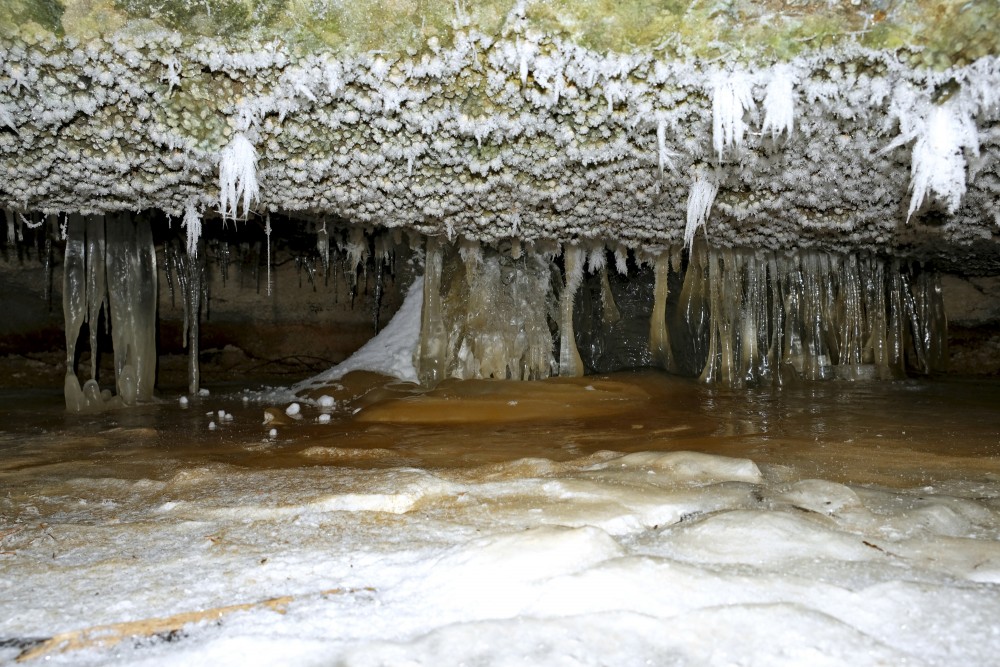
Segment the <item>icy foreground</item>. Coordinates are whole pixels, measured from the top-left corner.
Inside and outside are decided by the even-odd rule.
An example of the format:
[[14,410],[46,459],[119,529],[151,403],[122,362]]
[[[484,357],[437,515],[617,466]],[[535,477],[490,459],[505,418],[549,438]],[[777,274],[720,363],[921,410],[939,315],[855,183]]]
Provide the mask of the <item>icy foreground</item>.
[[[307,405],[299,422],[281,426],[278,440],[262,439],[258,408],[212,398],[235,415],[235,421],[209,433],[205,410],[169,405],[74,425],[68,434],[23,432],[3,436],[0,567],[0,660],[43,651],[47,664],[256,665],[543,664],[547,665],[714,664],[982,665],[993,662],[1000,646],[1000,472],[988,412],[966,397],[967,412],[934,412],[942,396],[926,384],[850,385],[777,394],[727,394],[691,384],[662,387],[662,376],[562,381],[556,386],[620,405],[618,417],[448,426],[393,424],[391,401],[367,425],[337,412],[329,425],[317,425]],[[673,393],[672,409],[650,407],[656,386]],[[59,633],[135,621],[145,621],[40,643]],[[173,631],[150,621],[196,612]],[[933,429],[956,434],[953,441],[934,443]],[[614,386],[630,383],[640,389],[615,394]],[[561,393],[549,414],[562,414]]]

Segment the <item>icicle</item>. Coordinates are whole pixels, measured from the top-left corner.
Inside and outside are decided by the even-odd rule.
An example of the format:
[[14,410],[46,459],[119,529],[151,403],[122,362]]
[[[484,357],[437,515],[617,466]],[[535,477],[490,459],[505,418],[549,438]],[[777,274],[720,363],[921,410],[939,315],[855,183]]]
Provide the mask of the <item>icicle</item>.
[[565,280],[564,289],[560,301],[560,343],[559,372],[560,376],[582,376],[584,371],[581,357],[577,348],[573,327],[573,312],[575,296],[583,278],[584,250],[580,247],[573,244],[564,248],[563,256]]
[[[188,253],[185,263],[178,275],[183,288],[185,320],[185,343],[188,354],[188,393],[192,396],[198,396],[200,389],[200,318],[202,299],[203,281],[202,260],[203,253],[199,253],[198,245],[203,245],[203,241],[197,240],[192,252]],[[270,296],[270,264],[268,270],[268,293]]]
[[765,90],[765,96],[763,104],[765,113],[761,131],[766,134],[770,131],[772,139],[776,139],[783,133],[790,136],[793,130],[795,108],[795,101],[793,88],[796,82],[795,78],[787,64],[778,64],[771,68],[769,80]]
[[620,243],[616,245],[614,253],[616,271],[623,276],[627,276],[628,272],[627,258],[628,250],[626,246]]
[[376,335],[379,334],[381,310],[383,295],[384,267],[385,265],[383,261],[375,261],[375,286],[373,304],[373,317],[374,331]]
[[[255,149],[243,133],[236,133],[231,141],[221,153],[219,167],[220,212],[224,219],[228,218],[237,219],[247,217],[252,203],[259,200],[259,188],[256,175],[257,163],[257,154]],[[242,217],[238,210],[242,199]]]
[[186,230],[186,246],[188,257],[197,257],[198,247],[202,232],[201,216],[197,209],[194,201],[189,201],[186,207],[182,225]]
[[346,254],[346,268],[349,283],[353,291],[357,289],[357,275],[359,268],[366,267],[367,261],[369,254],[369,245],[362,227],[355,226],[350,229],[347,241],[344,246],[344,250]]
[[947,331],[947,323],[940,276],[937,272],[923,272],[920,277],[920,282],[922,291],[921,302],[924,307],[922,318],[922,339],[927,351],[926,355],[928,362],[927,373],[945,372],[948,366]]
[[329,236],[326,225],[326,221],[323,221],[323,226],[317,233],[317,239],[316,243],[317,251],[322,261],[325,276],[329,274],[329,252],[330,248],[329,243]]
[[657,126],[658,167],[659,176],[662,180],[664,173],[664,166],[668,167],[672,171],[676,170],[670,158],[673,154],[666,147],[666,120],[662,117],[658,119]]
[[[67,411],[80,412],[86,408],[86,402],[76,375],[76,346],[86,315],[87,296],[86,291],[86,226],[83,217],[73,213],[67,224],[67,237],[63,265],[63,308],[66,343],[66,370],[64,386],[64,395]],[[8,211],[8,223],[13,219]]]
[[743,119],[744,114],[755,107],[747,74],[740,72],[725,74],[717,71],[712,78],[713,94],[712,106],[713,114],[713,146],[721,163],[724,150],[738,148],[742,146],[747,126]]
[[433,386],[445,378],[445,365],[447,349],[447,336],[443,320],[441,293],[441,279],[443,263],[443,251],[441,241],[436,237],[428,237],[426,245],[425,272],[419,353],[417,366],[421,385]]
[[155,329],[157,282],[155,249],[148,219],[140,217],[134,221],[126,214],[107,217],[105,224],[109,305],[118,394],[125,405],[132,405],[139,401],[149,400],[152,396],[156,366]]
[[267,283],[266,288],[267,296],[271,297],[272,293],[271,262],[271,230],[270,215],[268,212],[265,222],[266,250],[266,277]]
[[53,240],[57,234],[58,224],[58,215],[49,215],[46,219],[48,223],[44,236],[44,266],[45,274],[44,299],[46,303],[47,311],[51,313],[53,286],[53,271],[54,257]]
[[144,216],[138,216],[134,223],[136,242],[133,250],[132,259],[133,300],[132,315],[136,353],[134,365],[136,374],[137,396],[138,401],[147,401],[152,399],[155,382],[157,358],[156,341],[156,318],[158,289],[157,285],[158,277],[154,240],[149,219]]
[[698,171],[692,184],[689,194],[687,206],[687,217],[684,235],[684,244],[690,252],[697,230],[705,226],[718,190],[718,185],[706,178],[702,172]]
[[86,264],[87,294],[87,320],[89,324],[91,359],[91,379],[97,381],[98,359],[98,329],[99,319],[102,308],[106,308],[107,298],[105,222],[104,216],[91,216],[86,221],[87,260]]
[[670,257],[666,251],[656,256],[654,267],[654,295],[653,308],[650,320],[649,350],[655,363],[659,363],[664,369],[674,370],[674,364],[666,318],[666,307],[668,295],[669,261]]
[[968,149],[976,156],[979,151],[978,131],[971,117],[947,103],[932,108],[914,146],[912,154],[910,187],[912,194],[907,217],[907,221],[932,193],[945,201],[949,216],[956,212],[966,191],[966,163],[962,149]]
[[548,262],[530,250],[518,260],[503,251],[466,242],[459,250],[445,255],[445,271],[461,269],[465,276],[463,280],[452,279],[444,308],[448,340],[446,372],[449,376],[464,378],[490,378],[524,380],[548,377],[553,371],[552,340],[548,319],[551,278]]
[[608,267],[606,265],[600,269],[602,319],[606,327],[611,327],[621,319],[621,315],[614,298],[610,284]]
[[699,379],[703,382],[709,383],[719,381],[719,348],[720,344],[719,335],[720,324],[719,320],[722,315],[720,311],[721,272],[719,266],[719,258],[717,252],[709,252],[707,257],[708,263],[708,352],[705,364]]

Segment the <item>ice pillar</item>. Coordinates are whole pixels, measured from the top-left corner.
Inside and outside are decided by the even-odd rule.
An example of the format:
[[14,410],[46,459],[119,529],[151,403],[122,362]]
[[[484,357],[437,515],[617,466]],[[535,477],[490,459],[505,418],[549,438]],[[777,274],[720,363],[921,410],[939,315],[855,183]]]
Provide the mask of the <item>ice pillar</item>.
[[573,325],[573,311],[575,296],[583,277],[584,250],[578,246],[570,245],[565,248],[563,253],[565,282],[564,289],[560,301],[560,334],[559,375],[564,376],[582,376],[584,372],[583,364],[576,343]]
[[423,294],[423,307],[421,315],[421,332],[419,349],[418,372],[421,384],[432,386],[444,378],[446,358],[447,336],[443,320],[441,292],[441,283],[443,264],[443,250],[441,241],[436,237],[428,237],[426,244],[425,275]]
[[[66,243],[64,257],[63,296],[63,309],[66,340],[66,373],[64,385],[64,394],[67,411],[82,412],[87,405],[76,373],[76,346],[82,327],[87,315],[86,247],[86,222],[82,215],[69,215],[66,226]],[[96,359],[96,350],[92,348],[92,354]]]
[[660,364],[664,369],[672,369],[674,365],[672,356],[670,339],[666,319],[666,307],[669,290],[668,285],[670,262],[669,254],[665,251],[656,256],[654,266],[654,299],[653,308],[650,320],[650,333],[649,346],[653,361]]

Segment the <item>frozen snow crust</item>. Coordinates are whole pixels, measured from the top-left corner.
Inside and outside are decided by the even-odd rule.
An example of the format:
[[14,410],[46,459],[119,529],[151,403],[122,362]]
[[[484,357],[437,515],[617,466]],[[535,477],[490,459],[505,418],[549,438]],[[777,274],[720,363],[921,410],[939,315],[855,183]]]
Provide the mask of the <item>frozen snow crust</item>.
[[994,55],[938,71],[914,66],[913,52],[873,50],[849,44],[802,54],[783,62],[743,62],[737,54],[707,62],[638,53],[603,53],[515,25],[498,38],[470,29],[457,31],[449,47],[433,42],[413,55],[309,53],[277,41],[233,46],[170,32],[124,32],[90,41],[21,35],[0,45],[0,206],[16,211],[85,212],[159,208],[179,218],[193,207],[207,216],[261,215],[277,211],[307,217],[333,215],[359,225],[397,227],[482,241],[598,238],[619,240],[633,247],[679,243],[703,227],[713,244],[776,248],[862,249],[922,256],[976,257],[996,269],[1000,190],[1000,63]]
[[[51,479],[19,480],[7,509],[34,490],[16,515],[25,522],[6,542],[0,637],[38,637],[111,623],[136,622],[136,626],[84,633],[84,645],[57,641],[36,647],[47,664],[98,665],[268,664],[403,665],[451,664],[656,665],[971,665],[992,663],[1000,643],[993,620],[1000,613],[997,484],[954,482],[903,490],[853,486],[762,470],[750,460],[683,451],[623,454],[606,451],[562,462],[535,457],[463,470],[320,468],[260,471],[221,464],[187,467],[164,479],[71,478],[64,496],[42,495]],[[202,614],[169,637],[144,635],[137,622],[217,608],[217,616]],[[362,455],[365,451],[316,446],[307,456]],[[19,652],[14,643],[0,647],[0,658],[13,659]],[[103,646],[97,640],[124,631],[124,641]]]

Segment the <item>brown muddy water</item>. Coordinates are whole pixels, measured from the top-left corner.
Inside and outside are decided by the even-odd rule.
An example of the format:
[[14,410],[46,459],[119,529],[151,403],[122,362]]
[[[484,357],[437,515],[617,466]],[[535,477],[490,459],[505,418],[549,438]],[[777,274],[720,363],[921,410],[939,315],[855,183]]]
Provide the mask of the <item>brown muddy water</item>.
[[[791,468],[799,475],[824,478],[847,484],[911,485],[954,476],[1000,480],[1000,381],[948,378],[864,383],[838,382],[806,383],[793,387],[732,390],[713,387],[651,371],[536,382],[448,381],[432,392],[364,373],[355,373],[323,392],[337,399],[334,407],[322,408],[302,402],[302,413],[293,419],[282,413],[291,401],[274,393],[223,387],[182,407],[171,397],[137,408],[87,416],[66,414],[57,390],[4,391],[5,421],[0,437],[0,466],[9,492],[36,474],[111,475],[129,478],[162,478],[188,466],[217,462],[259,469],[322,466],[382,467],[408,465],[430,468],[469,467],[535,457],[562,461],[604,450],[619,452],[689,450],[754,460],[758,465]],[[332,415],[329,423],[317,423],[323,412]],[[219,416],[220,409],[233,417],[228,422]]]

